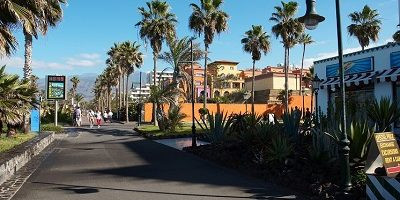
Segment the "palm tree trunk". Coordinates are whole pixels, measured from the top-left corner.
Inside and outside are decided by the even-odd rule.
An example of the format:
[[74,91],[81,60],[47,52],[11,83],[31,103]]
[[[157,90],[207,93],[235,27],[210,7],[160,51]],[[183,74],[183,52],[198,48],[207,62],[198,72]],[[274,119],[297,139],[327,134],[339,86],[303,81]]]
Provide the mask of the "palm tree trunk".
[[124,105],[125,107],[125,86],[126,88],[125,83],[124,76],[125,78],[125,73],[123,72],[121,77],[122,83],[122,91],[121,89],[122,93],[122,104],[121,109]]
[[31,66],[32,62],[32,52],[33,38],[31,34],[30,34],[24,29],[23,31],[25,39],[25,57],[24,70],[23,68],[24,74],[24,79],[29,80],[30,80],[32,74],[32,70]]
[[[208,51],[208,45],[209,44],[205,43],[205,54],[204,75],[204,89],[203,91],[204,95],[203,104],[203,108],[206,109],[207,107],[207,67]],[[211,91],[210,92],[211,94]]]
[[126,88],[125,93],[126,91],[126,104],[125,106],[126,110],[125,114],[126,112],[126,123],[129,123],[129,99],[128,91],[129,79],[129,73],[127,73],[126,78]]
[[[300,73],[300,89],[299,94],[302,94],[302,91],[301,93],[303,83],[302,80],[303,82],[303,77],[304,61],[306,48],[306,44],[304,44],[303,47],[302,61]],[[304,104],[303,107],[304,109]]]
[[285,62],[284,66],[285,70],[285,85],[284,83],[285,91],[285,112],[289,113],[287,112],[289,111],[288,107],[289,103],[288,102],[288,95],[289,97],[288,92],[289,92],[288,89],[288,80],[289,58],[288,59],[289,55],[289,48],[285,47]]
[[108,91],[108,106],[107,104],[108,110],[111,110],[111,104],[112,90],[111,86],[109,86]]
[[252,105],[251,111],[253,115],[255,114],[254,103],[255,95],[254,97],[255,93],[254,91],[255,75],[255,62],[257,61],[253,60],[252,78],[252,87],[251,85],[252,89],[251,87],[252,103],[251,101]]
[[[25,57],[24,70],[23,68],[24,74],[24,79],[29,81],[30,83],[32,75],[32,70],[31,66],[32,62],[32,51],[33,39],[31,34],[29,34],[24,28],[23,32],[25,37]],[[28,133],[29,130],[28,130],[30,114],[29,113],[23,115],[23,122],[22,126],[23,126],[24,133]]]
[[[158,56],[156,52],[153,52],[153,62],[154,66],[153,71],[153,85],[156,86],[157,86],[156,78],[157,74],[156,69],[157,71],[157,58]],[[158,126],[157,115],[156,111],[157,105],[156,103],[153,103],[153,115],[154,125],[157,126]]]
[[118,113],[117,111],[118,115],[118,119],[120,120],[121,118],[120,113],[122,105],[122,98],[121,85],[122,87],[121,80],[121,75],[119,75],[118,80]]

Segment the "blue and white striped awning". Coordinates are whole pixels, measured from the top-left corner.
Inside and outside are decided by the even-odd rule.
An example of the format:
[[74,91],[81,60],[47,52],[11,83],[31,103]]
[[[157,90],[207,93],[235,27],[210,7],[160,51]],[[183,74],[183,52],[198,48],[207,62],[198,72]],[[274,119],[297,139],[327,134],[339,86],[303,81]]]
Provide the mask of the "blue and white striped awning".
[[[366,85],[373,83],[376,79],[377,82],[388,82],[400,80],[400,68],[391,68],[393,69],[381,70],[382,71],[368,72],[355,74],[347,75],[345,77],[345,84],[348,88],[349,87],[353,85],[358,86],[363,84]],[[340,81],[339,77],[331,77],[321,83],[321,89],[327,88],[331,88],[333,89],[339,87],[340,87]]]

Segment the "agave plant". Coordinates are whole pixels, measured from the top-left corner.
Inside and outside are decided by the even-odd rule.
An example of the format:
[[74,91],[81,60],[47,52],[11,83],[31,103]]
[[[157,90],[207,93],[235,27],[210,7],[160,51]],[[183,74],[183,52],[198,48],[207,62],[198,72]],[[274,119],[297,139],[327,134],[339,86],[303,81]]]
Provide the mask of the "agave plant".
[[390,98],[386,97],[383,97],[379,102],[376,100],[373,102],[370,109],[367,109],[367,114],[370,119],[375,123],[376,123],[376,131],[381,132],[389,131],[391,130],[391,126],[394,122],[400,118],[400,112],[398,108],[397,109],[397,104],[393,102],[391,102]]
[[301,117],[301,112],[295,110],[294,112],[293,110],[289,113],[284,113],[282,117],[283,118],[283,122],[284,132],[288,137],[295,138],[298,136],[299,132],[300,123]]
[[279,134],[277,134],[272,137],[271,144],[267,149],[267,152],[269,156],[268,159],[269,162],[281,164],[291,155],[293,154],[294,148],[293,144],[291,144],[289,140],[284,136]]
[[203,118],[201,118],[201,122],[200,122],[196,119],[197,122],[201,129],[205,131],[206,136],[212,144],[213,143],[217,143],[223,141],[228,133],[232,122],[231,118],[225,113],[218,112],[214,114],[212,113],[207,115],[206,117],[207,121]]
[[363,162],[367,159],[366,158],[370,144],[371,143],[374,131],[374,127],[370,128],[367,121],[359,122],[356,121],[352,123],[349,131],[348,134],[350,142],[350,159],[353,161],[357,163]]

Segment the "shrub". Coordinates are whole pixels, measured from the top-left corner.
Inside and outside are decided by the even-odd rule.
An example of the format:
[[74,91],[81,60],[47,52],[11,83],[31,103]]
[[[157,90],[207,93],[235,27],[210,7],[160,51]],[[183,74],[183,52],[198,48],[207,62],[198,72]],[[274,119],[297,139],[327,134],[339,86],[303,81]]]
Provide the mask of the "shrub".
[[238,113],[240,114],[235,114],[231,115],[231,119],[232,123],[230,130],[230,133],[235,137],[240,140],[248,140],[244,138],[253,137],[253,131],[254,133],[256,127],[261,121],[262,117],[261,115],[257,115],[246,113]]
[[199,110],[199,114],[202,116],[207,115],[209,112],[207,108],[200,108]]
[[196,118],[196,120],[199,125],[205,132],[206,137],[208,138],[211,143],[216,143],[220,142],[224,140],[229,131],[230,126],[232,122],[230,117],[227,117],[227,114],[226,114],[218,112],[214,115],[215,114],[209,114],[206,116],[206,120],[202,118],[200,123]]
[[45,124],[41,126],[41,131],[53,131],[58,134],[61,133],[65,132],[64,131],[64,129],[60,126],[56,126],[53,124]]
[[168,132],[175,132],[177,126],[181,128],[183,124],[182,122],[183,120],[187,115],[183,113],[181,113],[181,105],[177,106],[174,106],[170,108],[168,112],[168,116],[165,120],[165,128],[167,131]]

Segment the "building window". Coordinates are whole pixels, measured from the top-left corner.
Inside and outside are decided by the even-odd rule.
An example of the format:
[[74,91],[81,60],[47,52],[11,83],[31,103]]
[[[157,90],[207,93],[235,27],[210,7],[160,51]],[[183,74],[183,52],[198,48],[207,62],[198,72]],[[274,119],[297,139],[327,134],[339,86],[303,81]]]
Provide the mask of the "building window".
[[234,70],[234,67],[230,67],[230,70]]

